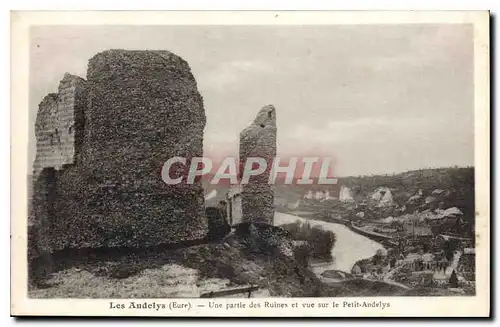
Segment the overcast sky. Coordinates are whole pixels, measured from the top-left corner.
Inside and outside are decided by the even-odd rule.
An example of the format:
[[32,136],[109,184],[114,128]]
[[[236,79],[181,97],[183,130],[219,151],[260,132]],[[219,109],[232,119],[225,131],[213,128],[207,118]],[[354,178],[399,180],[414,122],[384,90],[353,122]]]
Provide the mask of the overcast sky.
[[[211,155],[237,155],[238,133],[250,123],[263,105],[272,104],[276,107],[278,136],[278,153],[282,155],[320,154],[336,159],[335,171],[337,176],[400,172],[417,168],[473,165],[474,132],[473,127],[473,38],[471,25],[352,25],[348,26],[306,26],[286,27],[228,26],[94,27],[36,27],[31,30],[30,125],[34,124],[38,104],[48,92],[56,92],[65,71],[85,78],[88,60],[98,52],[108,49],[158,49],[171,51],[187,60],[197,81],[199,90],[203,97],[207,118],[204,140],[205,153]],[[31,128],[30,161],[34,159],[35,139]]]

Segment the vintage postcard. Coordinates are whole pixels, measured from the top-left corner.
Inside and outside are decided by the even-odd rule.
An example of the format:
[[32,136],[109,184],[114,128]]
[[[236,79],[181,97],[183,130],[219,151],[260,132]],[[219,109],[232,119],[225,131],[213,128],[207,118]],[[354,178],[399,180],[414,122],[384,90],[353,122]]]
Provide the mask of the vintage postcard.
[[486,317],[490,315],[490,138],[489,15],[488,11],[244,12],[146,12],[17,12],[12,12],[12,110],[12,263],[12,315],[97,316],[337,317]]

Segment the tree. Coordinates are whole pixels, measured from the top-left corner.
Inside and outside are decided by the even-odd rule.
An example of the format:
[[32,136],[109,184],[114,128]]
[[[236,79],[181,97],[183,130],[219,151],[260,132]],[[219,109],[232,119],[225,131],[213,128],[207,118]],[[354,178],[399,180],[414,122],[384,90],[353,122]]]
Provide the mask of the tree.
[[372,258],[372,264],[377,265],[379,265],[383,263],[383,261],[384,255],[382,250],[380,249],[378,250],[377,250],[375,255]]
[[444,242],[443,246],[443,250],[448,261],[450,261],[452,260],[454,256],[455,246],[451,241],[448,240]]
[[455,288],[459,287],[458,286],[458,279],[455,270],[453,270],[449,280],[449,283],[450,287]]
[[295,248],[294,253],[294,257],[298,264],[303,267],[307,267],[309,265],[309,261],[311,254],[311,249],[308,244],[302,244]]
[[423,242],[422,247],[424,253],[430,252],[429,251],[429,244],[427,242]]

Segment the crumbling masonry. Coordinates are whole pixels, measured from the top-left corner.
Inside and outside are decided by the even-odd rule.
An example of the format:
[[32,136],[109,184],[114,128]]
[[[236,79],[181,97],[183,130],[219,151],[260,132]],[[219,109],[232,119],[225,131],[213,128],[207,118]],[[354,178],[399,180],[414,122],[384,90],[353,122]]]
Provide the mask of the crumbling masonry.
[[240,177],[243,170],[241,166],[247,162],[247,158],[252,157],[264,158],[267,163],[267,168],[262,174],[251,176],[249,182],[243,185],[241,197],[242,211],[242,222],[254,222],[265,223],[273,225],[274,221],[274,185],[269,183],[269,178],[272,168],[272,164],[276,155],[276,138],[277,134],[276,121],[276,111],[273,105],[266,105],[258,113],[253,123],[240,133],[240,146],[239,150],[240,170]]
[[207,224],[204,212],[203,190],[200,183],[168,185],[161,178],[162,165],[169,158],[176,156],[189,158],[203,155],[203,132],[206,121],[202,97],[198,92],[196,82],[186,61],[167,51],[137,51],[109,50],[96,55],[89,61],[87,80],[67,74],[60,83],[58,93],[46,96],[40,104],[36,124],[37,152],[33,170],[34,180],[32,210],[30,214],[29,243],[30,257],[64,248],[107,247],[140,247],[202,239],[207,234]]

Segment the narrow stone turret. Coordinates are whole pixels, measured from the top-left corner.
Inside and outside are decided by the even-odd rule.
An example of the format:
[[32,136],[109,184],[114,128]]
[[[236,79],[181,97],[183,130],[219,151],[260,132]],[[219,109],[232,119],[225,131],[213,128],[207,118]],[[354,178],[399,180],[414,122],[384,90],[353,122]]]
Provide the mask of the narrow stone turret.
[[267,169],[262,173],[255,176],[251,176],[249,182],[243,185],[242,198],[242,221],[247,222],[261,222],[271,224],[274,222],[274,185],[269,184],[269,178],[276,153],[276,138],[277,134],[276,121],[276,111],[273,105],[265,105],[258,113],[253,123],[240,133],[240,148],[239,152],[240,162],[240,175],[243,170],[243,166],[249,157],[259,157],[264,159],[267,163]]

